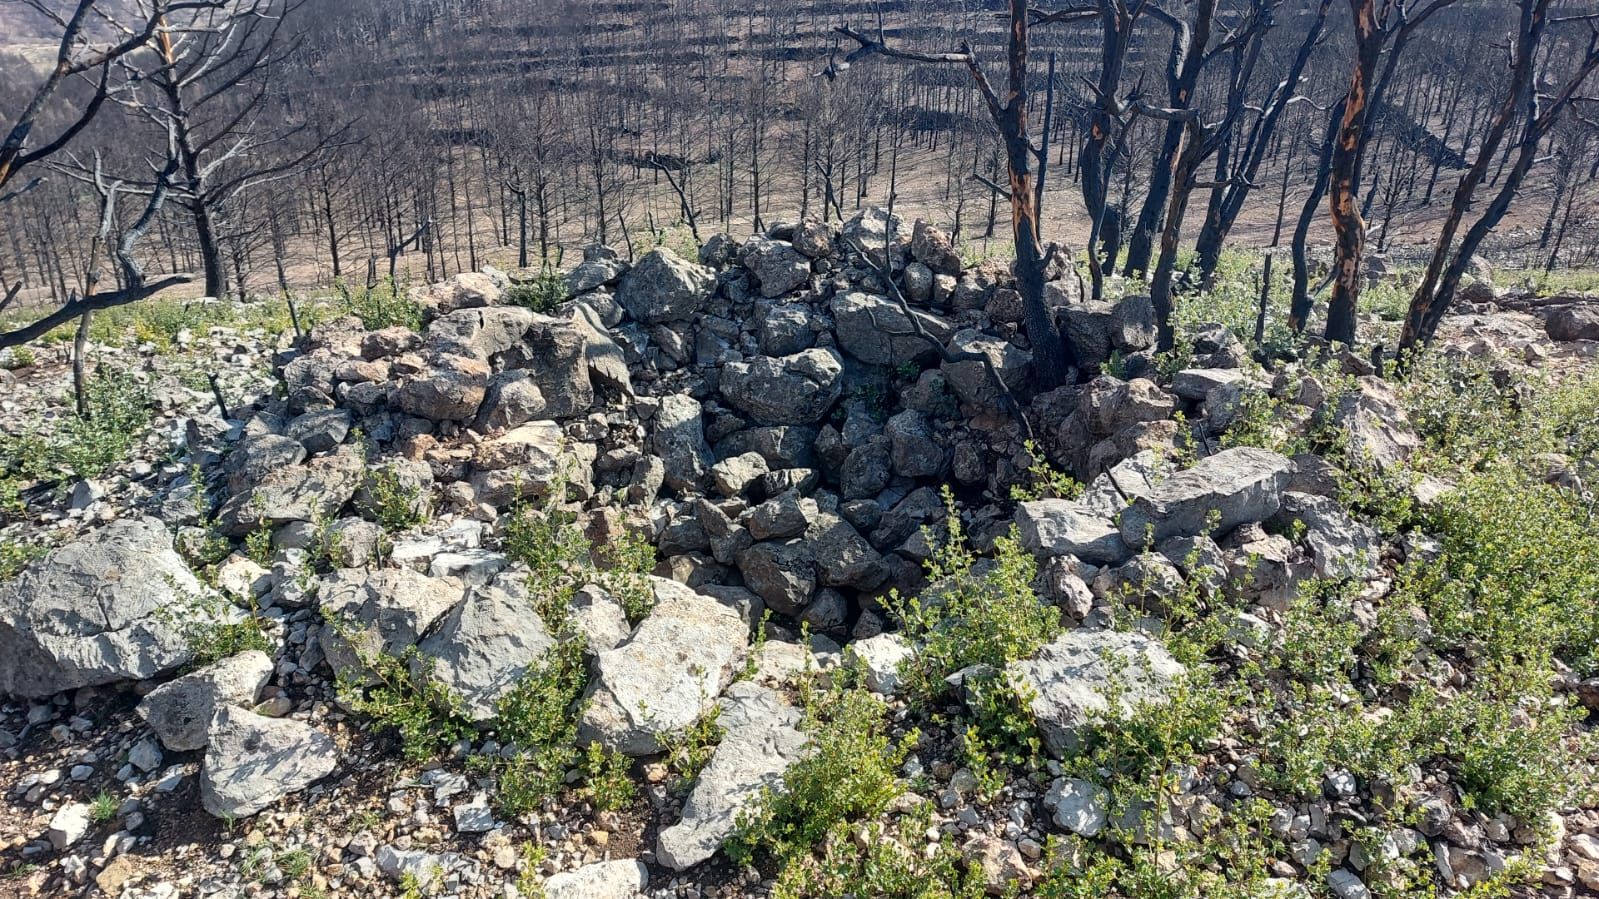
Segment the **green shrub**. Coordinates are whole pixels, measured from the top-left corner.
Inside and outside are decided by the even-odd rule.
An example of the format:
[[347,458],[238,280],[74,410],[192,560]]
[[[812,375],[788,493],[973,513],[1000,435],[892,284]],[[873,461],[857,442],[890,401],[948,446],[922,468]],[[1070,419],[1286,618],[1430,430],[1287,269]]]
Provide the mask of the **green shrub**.
[[539,314],[554,315],[569,296],[565,278],[555,271],[545,271],[534,280],[512,284],[505,293],[504,300],[506,304],[520,306]]
[[44,555],[48,551],[41,544],[8,539],[0,539],[0,582],[12,579],[20,574],[28,564]]
[[36,361],[35,353],[31,348],[25,345],[19,345],[9,349],[3,360],[0,360],[0,367],[13,370],[31,367]]
[[809,702],[804,725],[813,738],[813,753],[790,768],[784,775],[784,792],[766,792],[756,806],[740,816],[738,830],[727,846],[728,855],[740,864],[748,864],[758,851],[768,853],[785,865],[804,865],[818,843],[840,825],[877,819],[902,789],[897,773],[918,737],[914,732],[895,742],[888,734],[887,710],[882,701],[864,689],[839,685]]
[[904,599],[893,593],[884,603],[903,622],[905,638],[922,646],[901,672],[912,696],[925,702],[944,690],[947,676],[971,665],[983,664],[998,668],[1011,661],[1029,656],[1056,636],[1060,629],[1059,610],[1040,602],[1032,586],[1037,564],[1013,533],[996,541],[994,558],[981,564],[968,546],[952,499],[946,490],[948,536],[925,565],[929,586],[920,598]]
[[1401,572],[1394,595],[1425,610],[1438,637],[1495,667],[1546,666],[1551,656],[1587,674],[1599,673],[1599,523],[1594,520],[1588,503],[1568,491],[1537,482],[1521,471],[1502,468],[1468,478],[1426,515],[1427,530],[1442,542],[1443,556],[1435,563],[1412,564]]
[[392,467],[380,466],[369,469],[362,498],[361,511],[377,523],[388,533],[399,533],[428,522],[428,498],[419,490],[408,488],[402,484],[399,475]]
[[157,612],[176,627],[193,654],[185,668],[193,670],[248,650],[257,650],[272,654],[274,647],[268,629],[268,623],[254,606],[241,610],[215,591],[184,596],[171,606]]
[[567,491],[564,475],[551,483],[548,495],[537,503],[522,503],[513,509],[505,529],[504,548],[508,557],[529,567],[528,585],[537,611],[546,622],[558,625],[565,617],[572,594],[586,584],[598,584],[617,598],[630,622],[637,622],[647,615],[655,597],[648,576],[655,566],[655,548],[642,533],[630,533],[602,547],[595,547],[579,526],[577,513],[561,505]]
[[[580,700],[586,684],[587,671],[584,659],[584,640],[576,634],[564,634],[521,679],[514,689],[499,701],[492,731],[502,744],[515,748],[511,757],[473,757],[473,765],[493,773],[498,777],[497,803],[507,814],[520,815],[533,811],[547,799],[558,794],[564,788],[566,771],[577,761],[576,734],[582,711]],[[608,801],[620,798],[621,789],[614,779],[615,769],[600,765],[598,790]]]
[[535,602],[535,609],[547,623],[557,623],[565,618],[572,594],[583,585],[583,574],[592,567],[590,542],[579,527],[576,513],[563,507],[564,482],[559,480],[551,486],[550,494],[538,505],[523,503],[513,509],[505,527],[504,550],[510,559],[524,563],[529,568],[528,585]]
[[773,899],[807,899],[850,896],[877,899],[979,899],[986,895],[986,885],[980,867],[967,863],[949,835],[943,836],[936,844],[928,845],[926,833],[932,825],[931,806],[924,805],[920,811],[888,825],[873,822],[853,827],[846,824],[835,825],[825,837],[816,855],[797,859],[784,866],[772,891]]
[[375,330],[395,326],[403,326],[415,331],[421,331],[423,324],[423,314],[421,306],[407,295],[398,284],[386,279],[373,287],[350,287],[345,281],[337,281],[335,285],[343,313],[357,315],[368,330]]
[[725,736],[726,730],[719,724],[720,706],[714,705],[692,725],[681,730],[667,735],[662,741],[665,749],[665,761],[672,776],[672,787],[674,791],[684,795],[691,790],[701,771],[710,760],[716,748]]
[[1024,443],[1024,450],[1031,461],[1027,470],[1028,481],[1026,485],[1012,485],[1010,493],[1012,501],[1023,502],[1050,498],[1071,500],[1081,497],[1085,487],[1069,474],[1054,468],[1038,449],[1033,441],[1029,440]]
[[413,647],[398,656],[381,653],[360,652],[360,669],[347,669],[340,673],[339,688],[342,702],[357,713],[367,716],[381,728],[393,729],[399,737],[403,755],[409,760],[419,762],[431,759],[473,732],[462,698],[430,676],[431,663]]
[[616,811],[631,805],[637,795],[637,787],[630,778],[631,759],[622,754],[608,749],[597,741],[589,744],[584,752],[583,761],[584,794],[596,809],[603,811]]

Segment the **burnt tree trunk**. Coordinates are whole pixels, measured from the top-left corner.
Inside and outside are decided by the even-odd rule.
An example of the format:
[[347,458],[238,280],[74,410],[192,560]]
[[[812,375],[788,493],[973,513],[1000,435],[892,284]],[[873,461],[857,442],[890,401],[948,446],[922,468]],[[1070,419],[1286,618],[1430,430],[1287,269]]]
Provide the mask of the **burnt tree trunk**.
[[1338,132],[1334,141],[1329,172],[1329,208],[1335,231],[1334,279],[1324,337],[1329,341],[1353,345],[1356,337],[1356,314],[1361,284],[1361,264],[1365,242],[1365,224],[1359,209],[1358,171],[1366,139],[1372,89],[1385,34],[1378,19],[1377,0],[1349,0],[1354,21],[1355,61]]

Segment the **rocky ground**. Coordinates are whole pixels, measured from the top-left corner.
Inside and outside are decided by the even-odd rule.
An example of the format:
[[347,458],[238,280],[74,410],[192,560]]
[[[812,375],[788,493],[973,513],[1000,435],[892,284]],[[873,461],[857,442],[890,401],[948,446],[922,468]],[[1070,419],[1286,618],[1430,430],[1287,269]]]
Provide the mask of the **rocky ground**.
[[[1599,893],[1599,834],[1588,727],[1599,689],[1579,650],[1556,654],[1554,688],[1479,724],[1519,736],[1482,749],[1450,729],[1404,734],[1411,757],[1366,768],[1332,736],[1309,770],[1285,772],[1271,718],[1318,698],[1381,735],[1415,695],[1476,696],[1498,648],[1455,640],[1440,608],[1404,604],[1417,567],[1450,554],[1425,523],[1487,463],[1422,465],[1473,421],[1439,424],[1362,358],[1263,357],[1221,322],[1185,321],[1178,352],[1158,355],[1148,298],[1089,301],[1065,263],[1048,289],[1083,369],[1082,382],[1039,393],[1009,270],[992,260],[968,269],[938,229],[871,209],[841,226],[805,221],[741,243],[717,236],[691,261],[659,248],[630,263],[598,247],[560,285],[468,273],[400,300],[325,310],[303,338],[251,318],[175,328],[166,340],[98,340],[93,357],[155,413],[117,462],[88,480],[25,467],[14,442],[6,540],[17,569],[0,596],[0,896],[284,896],[1203,895],[1417,895],[1404,890]],[[1544,373],[1579,382],[1599,342],[1599,308],[1588,299],[1504,296],[1484,267],[1444,334],[1442,359],[1510,396]],[[62,348],[49,346],[1,378],[0,425],[8,435],[51,433],[71,418]],[[1533,486],[1579,498],[1591,458],[1545,451]],[[1334,664],[1326,682],[1284,660],[1347,632],[1358,662]],[[775,794],[838,825],[793,851]],[[1500,772],[1559,762],[1558,786]],[[1307,637],[1302,596],[1344,596],[1321,606]],[[1571,609],[1599,609],[1589,580],[1575,585]],[[1548,715],[1563,709],[1547,742],[1524,740]],[[1174,891],[1137,886],[1155,871]]]

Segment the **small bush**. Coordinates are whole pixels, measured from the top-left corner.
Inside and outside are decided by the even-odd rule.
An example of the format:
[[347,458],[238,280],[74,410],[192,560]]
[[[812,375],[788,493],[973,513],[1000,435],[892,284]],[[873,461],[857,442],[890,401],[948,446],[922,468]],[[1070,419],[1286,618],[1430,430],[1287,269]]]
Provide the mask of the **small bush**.
[[1084,490],[1084,486],[1069,474],[1054,468],[1038,449],[1033,441],[1029,440],[1024,443],[1024,449],[1031,461],[1027,470],[1028,483],[1013,485],[1010,492],[1012,501],[1023,502],[1050,498],[1071,500],[1079,498]]
[[771,894],[776,899],[804,899],[851,896],[878,899],[980,899],[986,895],[986,884],[979,866],[968,864],[949,836],[942,837],[936,844],[928,845],[926,833],[932,825],[931,808],[924,805],[921,811],[887,825],[875,822],[853,827],[838,824],[827,834],[816,857],[797,860],[783,868]]
[[630,806],[636,797],[637,789],[630,777],[631,759],[620,753],[607,749],[598,742],[592,742],[586,748],[583,759],[584,794],[597,810],[614,811]]
[[31,348],[25,345],[18,345],[6,351],[4,357],[0,359],[0,367],[12,370],[27,368],[33,366],[36,361],[35,353]]
[[996,541],[994,559],[979,562],[968,546],[952,498],[946,490],[948,537],[925,566],[930,587],[920,597],[906,600],[893,593],[885,603],[904,624],[905,638],[922,646],[903,671],[911,695],[925,702],[944,690],[947,676],[971,665],[984,664],[997,668],[1031,654],[1059,634],[1059,611],[1041,602],[1032,587],[1037,565],[1013,533]]
[[274,648],[266,621],[253,606],[242,611],[219,594],[209,593],[185,596],[172,606],[157,613],[176,626],[193,654],[187,666],[190,671],[248,650],[258,650],[271,654]]
[[[508,814],[519,815],[530,812],[563,789],[566,771],[577,761],[575,742],[587,672],[583,657],[584,641],[578,635],[565,635],[525,674],[514,689],[499,701],[493,731],[501,743],[516,749],[510,757],[474,757],[473,764],[498,776],[497,804]],[[602,764],[597,789],[607,800],[619,799],[621,790],[614,778],[615,770]]]
[[814,739],[814,752],[790,768],[784,775],[785,791],[779,794],[766,793],[757,806],[741,816],[738,830],[727,846],[728,854],[739,864],[748,864],[758,850],[767,852],[786,865],[803,865],[815,846],[835,828],[853,822],[870,821],[880,816],[902,789],[897,773],[918,736],[914,732],[895,742],[888,734],[886,706],[872,694],[857,687],[839,686],[815,699],[808,707],[805,726]]
[[597,584],[616,596],[630,622],[642,620],[648,613],[655,597],[648,576],[655,566],[655,548],[642,533],[631,533],[602,547],[594,547],[579,525],[576,513],[560,504],[566,493],[564,476],[551,483],[548,495],[537,504],[525,503],[513,509],[505,531],[504,548],[508,557],[529,567],[528,585],[535,602],[535,609],[546,622],[557,625],[565,618],[572,594],[586,584]]
[[428,520],[428,499],[418,490],[408,488],[402,483],[398,474],[393,468],[380,466],[369,470],[362,499],[361,511],[370,517],[388,533],[398,533],[423,524]]
[[700,717],[693,725],[668,735],[663,740],[666,752],[666,763],[673,779],[673,790],[684,795],[691,789],[705,765],[709,762],[717,746],[725,736],[725,729],[719,724],[720,706],[713,705],[709,711]]
[[34,560],[42,557],[47,551],[42,545],[8,539],[0,539],[0,582],[12,579],[17,576]]
[[400,286],[391,281],[385,280],[374,287],[353,288],[341,280],[335,284],[344,313],[358,316],[366,329],[375,330],[393,326],[403,326],[419,332],[424,324],[421,306],[404,293]]
[[539,314],[552,315],[559,311],[560,306],[569,298],[565,279],[558,272],[546,271],[533,280],[512,284],[505,293],[504,300],[506,304],[520,306]]
[[[413,761],[427,761],[474,732],[462,699],[430,676],[428,663],[412,648],[397,657],[382,653],[361,653],[361,671],[341,672],[339,688],[343,702],[356,712],[367,716],[380,727],[394,730],[400,738],[403,756]],[[375,680],[375,685],[368,684],[368,679]]]

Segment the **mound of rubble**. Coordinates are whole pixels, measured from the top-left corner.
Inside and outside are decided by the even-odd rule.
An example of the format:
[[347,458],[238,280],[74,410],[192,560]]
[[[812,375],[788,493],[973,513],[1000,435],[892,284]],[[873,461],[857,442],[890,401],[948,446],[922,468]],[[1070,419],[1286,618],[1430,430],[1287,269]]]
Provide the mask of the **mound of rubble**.
[[[369,677],[363,658],[414,654],[482,722],[555,640],[503,545],[507,515],[526,501],[565,504],[597,545],[642,532],[659,551],[651,614],[630,625],[618,600],[596,584],[579,592],[574,612],[589,653],[589,680],[579,738],[646,761],[717,705],[725,734],[690,795],[663,799],[648,842],[624,856],[590,845],[556,855],[550,897],[675,895],[675,875],[713,859],[743,810],[807,750],[790,687],[805,666],[859,665],[874,692],[896,694],[898,663],[917,649],[892,632],[883,597],[920,593],[952,491],[973,542],[986,547],[1013,526],[1041,564],[1038,592],[1070,629],[1008,673],[1029,686],[1030,708],[1050,754],[1069,754],[1085,724],[1114,704],[1158,703],[1184,670],[1153,638],[1109,629],[1106,598],[1133,590],[1158,601],[1194,577],[1247,585],[1256,615],[1270,617],[1311,577],[1381,580],[1384,546],[1337,503],[1337,474],[1323,458],[1218,446],[1250,391],[1288,399],[1290,429],[1329,419],[1378,467],[1398,463],[1420,445],[1387,385],[1357,358],[1344,360],[1359,389],[1329,407],[1313,380],[1252,375],[1243,342],[1219,325],[1198,334],[1189,367],[1166,379],[1156,373],[1154,312],[1147,296],[1095,303],[1062,265],[1047,292],[1084,373],[1079,383],[1034,393],[1020,300],[1007,267],[990,261],[963,271],[950,239],[932,226],[869,209],[838,228],[810,220],[739,243],[718,235],[691,261],[659,248],[630,263],[599,247],[565,277],[572,297],[552,316],[505,303],[512,280],[498,272],[470,273],[419,292],[427,327],[366,329],[355,316],[324,323],[272,357],[279,390],[253,396],[227,419],[195,414],[182,427],[183,476],[0,586],[0,693],[28,700],[29,728],[72,713],[63,692],[135,683],[137,718],[90,767],[126,758],[115,778],[142,797],[110,817],[103,847],[81,843],[92,824],[83,801],[51,805],[59,771],[12,787],[39,826],[15,841],[23,859],[67,858],[50,875],[120,893],[113,866],[153,831],[146,813],[173,815],[181,770],[194,774],[200,807],[233,822],[287,801],[334,802],[358,776],[333,684]],[[441,853],[409,837],[345,842],[329,893],[380,895],[407,874],[465,896],[503,893],[507,837],[479,791],[430,770],[431,807],[482,843]],[[1025,871],[1050,832],[1092,836],[1107,824],[1096,786],[1061,776],[1011,826],[961,817],[957,826],[977,851]],[[269,620],[273,645],[195,667],[183,624],[199,615],[227,622],[248,610]],[[270,535],[270,568],[235,551],[201,584],[173,548],[204,544],[213,529],[236,542]],[[1081,498],[1010,501],[1035,459],[1027,444],[1088,485]],[[398,492],[426,523],[391,537],[379,521]],[[1358,896],[1358,867],[1334,869],[1336,895]],[[390,806],[432,826],[427,807],[397,793]],[[1560,313],[1548,333],[1587,334],[1581,315]],[[1309,816],[1303,829],[1335,844],[1337,825]],[[1251,613],[1237,625],[1243,643],[1264,623]],[[765,613],[776,623],[771,639],[756,639]],[[818,637],[804,646],[792,635],[803,623]],[[331,553],[332,572],[318,574],[315,554]],[[2,750],[28,737],[0,730]]]

